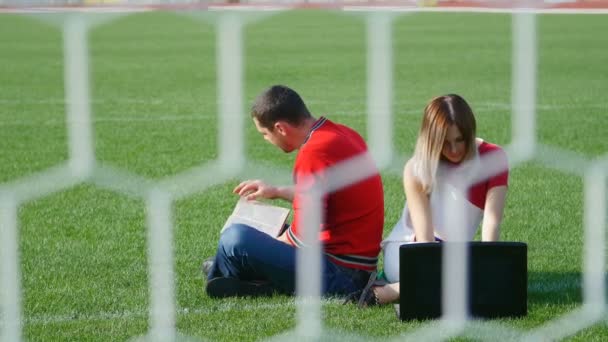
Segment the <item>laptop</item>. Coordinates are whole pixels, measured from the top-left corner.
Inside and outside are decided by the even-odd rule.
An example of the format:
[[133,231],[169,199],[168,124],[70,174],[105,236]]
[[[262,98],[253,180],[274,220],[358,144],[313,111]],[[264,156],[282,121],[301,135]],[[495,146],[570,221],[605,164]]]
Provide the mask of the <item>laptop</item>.
[[[478,318],[520,317],[527,315],[527,244],[519,242],[466,242],[469,255],[468,282],[469,300],[468,304],[470,317]],[[413,243],[400,246],[400,301],[397,310],[400,320],[427,319],[439,318],[442,312],[441,307],[442,297],[442,251],[444,243]]]

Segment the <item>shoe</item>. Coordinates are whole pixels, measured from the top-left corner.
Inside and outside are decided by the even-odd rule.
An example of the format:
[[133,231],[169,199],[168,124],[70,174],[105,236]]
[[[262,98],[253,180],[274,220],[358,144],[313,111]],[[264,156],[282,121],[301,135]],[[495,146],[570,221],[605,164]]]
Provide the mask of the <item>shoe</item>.
[[245,281],[230,277],[217,277],[208,281],[206,287],[206,292],[209,297],[214,298],[237,297],[247,297],[272,296],[275,290],[266,282],[261,282]]
[[201,267],[202,273],[204,274],[205,278],[207,278],[213,266],[215,258],[214,257],[210,257],[206,259],[205,259],[202,264]]
[[363,289],[359,290],[347,295],[343,304],[354,303],[360,308],[379,305],[379,300],[374,291],[372,286],[376,280],[376,273],[375,271],[370,274],[370,277],[366,285]]

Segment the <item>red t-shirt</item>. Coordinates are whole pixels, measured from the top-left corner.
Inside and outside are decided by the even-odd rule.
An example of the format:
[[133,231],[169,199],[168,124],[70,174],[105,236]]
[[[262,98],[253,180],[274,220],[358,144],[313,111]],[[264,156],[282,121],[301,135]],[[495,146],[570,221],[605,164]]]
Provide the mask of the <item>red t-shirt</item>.
[[[384,217],[384,206],[382,182],[377,170],[373,175],[363,180],[325,195],[322,201],[322,215],[319,239],[327,256],[337,264],[348,267],[367,270],[375,270],[382,236]],[[299,150],[295,163],[293,172],[295,187],[293,206],[295,220],[287,232],[288,239],[293,246],[302,246],[303,237],[299,229],[301,223],[302,207],[309,197],[306,192],[312,184],[305,184],[304,179],[311,179],[324,190],[325,174],[327,169],[339,163],[367,152],[367,147],[360,134],[345,126],[334,123],[322,117],[314,125],[309,136]],[[369,161],[374,169],[373,161],[370,156]],[[315,178],[308,178],[313,174]]]

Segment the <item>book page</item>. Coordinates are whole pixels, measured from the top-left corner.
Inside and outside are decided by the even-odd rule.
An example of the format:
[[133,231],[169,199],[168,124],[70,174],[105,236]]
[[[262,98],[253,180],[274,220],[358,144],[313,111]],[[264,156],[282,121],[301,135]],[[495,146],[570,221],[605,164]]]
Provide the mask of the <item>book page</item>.
[[290,209],[254,201],[248,201],[241,197],[237,203],[233,212],[226,222],[222,230],[226,229],[230,225],[234,223],[239,223],[248,225],[261,231],[273,237],[277,237],[286,221],[290,211]]

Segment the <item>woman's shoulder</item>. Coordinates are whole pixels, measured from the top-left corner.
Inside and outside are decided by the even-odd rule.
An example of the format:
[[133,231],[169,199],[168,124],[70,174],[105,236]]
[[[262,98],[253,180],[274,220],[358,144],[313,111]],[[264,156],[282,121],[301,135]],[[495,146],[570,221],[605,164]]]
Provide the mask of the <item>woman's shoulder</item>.
[[404,167],[403,174],[403,180],[405,184],[415,184],[420,185],[421,183],[420,179],[417,175],[416,170],[416,162],[413,157],[406,162],[406,163]]
[[414,173],[413,174],[414,164],[414,158],[410,158],[410,159],[406,161],[403,172],[403,176],[406,177],[412,177]]
[[508,158],[506,153],[502,147],[496,144],[490,143],[477,138],[478,140],[478,147],[479,157],[483,156],[485,159],[489,158],[493,160],[493,165],[502,165],[505,169],[508,168]]
[[482,155],[486,153],[497,152],[501,152],[503,151],[502,147],[498,145],[484,140],[479,138],[477,138],[477,142],[479,154]]
[[405,190],[407,196],[415,193],[419,193],[424,194],[425,192],[423,184],[420,178],[417,173],[416,166],[416,162],[414,157],[406,162],[403,172],[403,183]]

